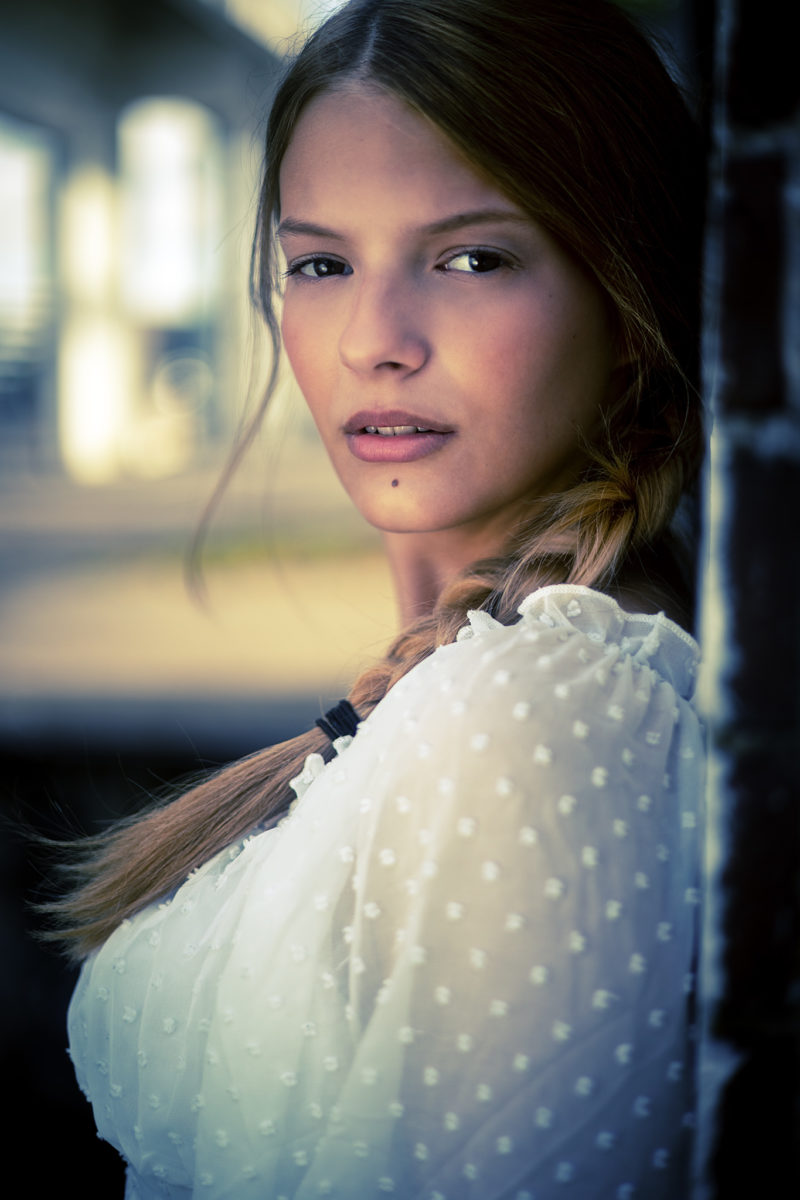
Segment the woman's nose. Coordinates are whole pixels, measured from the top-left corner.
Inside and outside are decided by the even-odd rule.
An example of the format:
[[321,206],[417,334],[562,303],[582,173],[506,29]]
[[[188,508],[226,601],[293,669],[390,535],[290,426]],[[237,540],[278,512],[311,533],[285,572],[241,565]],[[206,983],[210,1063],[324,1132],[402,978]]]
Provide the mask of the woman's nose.
[[412,295],[400,285],[393,285],[387,281],[363,282],[355,295],[339,343],[340,360],[352,370],[362,374],[380,370],[400,374],[410,374],[420,369],[428,359],[430,351],[428,341],[423,329],[422,314]]

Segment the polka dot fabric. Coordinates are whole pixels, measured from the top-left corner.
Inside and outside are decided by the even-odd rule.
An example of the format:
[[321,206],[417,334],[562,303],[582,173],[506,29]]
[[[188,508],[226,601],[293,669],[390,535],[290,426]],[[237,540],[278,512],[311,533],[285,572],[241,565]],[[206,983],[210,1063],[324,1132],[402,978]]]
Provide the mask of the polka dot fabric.
[[690,1016],[698,908],[699,818],[703,758],[700,726],[691,704],[698,648],[664,616],[631,616],[606,597],[583,588],[555,587],[532,593],[510,628],[476,612],[455,643],[439,649],[398,683],[327,766],[313,755],[295,784],[298,798],[285,820],[227,850],[190,876],[173,897],[126,922],[84,966],[69,1014],[70,1045],[80,1083],[93,1105],[99,1130],[128,1160],[127,1200],[194,1196],[214,1199],[401,1196],[404,1200],[656,1200],[685,1195],[693,1097]]

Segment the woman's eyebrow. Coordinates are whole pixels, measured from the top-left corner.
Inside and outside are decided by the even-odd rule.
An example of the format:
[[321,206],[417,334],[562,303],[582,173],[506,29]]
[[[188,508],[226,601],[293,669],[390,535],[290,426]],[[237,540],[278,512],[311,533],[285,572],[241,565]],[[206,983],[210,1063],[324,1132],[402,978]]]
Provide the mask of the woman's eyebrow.
[[488,223],[509,222],[521,224],[528,224],[528,218],[522,213],[507,209],[478,209],[451,215],[422,227],[421,232],[428,235],[434,235],[451,232],[463,227],[477,224]]
[[305,235],[337,240],[345,240],[344,236],[324,227],[311,222],[299,220],[288,217],[282,220],[277,229],[277,234],[279,238],[286,235]]
[[[463,227],[478,224],[505,222],[528,224],[528,219],[524,214],[505,209],[480,209],[453,214],[413,230],[424,236],[433,236],[455,231]],[[344,241],[344,235],[312,222],[286,217],[279,224],[277,234],[279,238],[288,235],[303,235]]]

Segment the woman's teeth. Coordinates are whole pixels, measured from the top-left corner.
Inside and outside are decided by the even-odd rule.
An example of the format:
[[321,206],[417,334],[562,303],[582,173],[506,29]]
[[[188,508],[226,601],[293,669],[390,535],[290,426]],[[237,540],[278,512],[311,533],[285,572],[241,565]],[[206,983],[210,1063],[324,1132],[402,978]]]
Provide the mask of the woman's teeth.
[[386,437],[397,436],[428,432],[427,428],[410,425],[379,427],[371,425],[365,426],[365,432],[369,434],[375,434]]

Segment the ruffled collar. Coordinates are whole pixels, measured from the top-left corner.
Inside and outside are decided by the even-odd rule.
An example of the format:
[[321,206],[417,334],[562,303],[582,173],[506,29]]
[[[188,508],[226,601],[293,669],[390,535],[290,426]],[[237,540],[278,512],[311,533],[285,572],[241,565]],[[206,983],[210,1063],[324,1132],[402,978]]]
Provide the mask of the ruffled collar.
[[[564,628],[577,630],[591,640],[632,658],[634,662],[650,666],[684,698],[690,699],[695,689],[700,653],[696,640],[662,612],[651,614],[627,612],[611,597],[582,585],[557,584],[541,588],[529,594],[518,607],[522,621],[532,627]],[[485,611],[470,611],[467,624],[458,632],[457,640],[461,641],[504,626]]]

